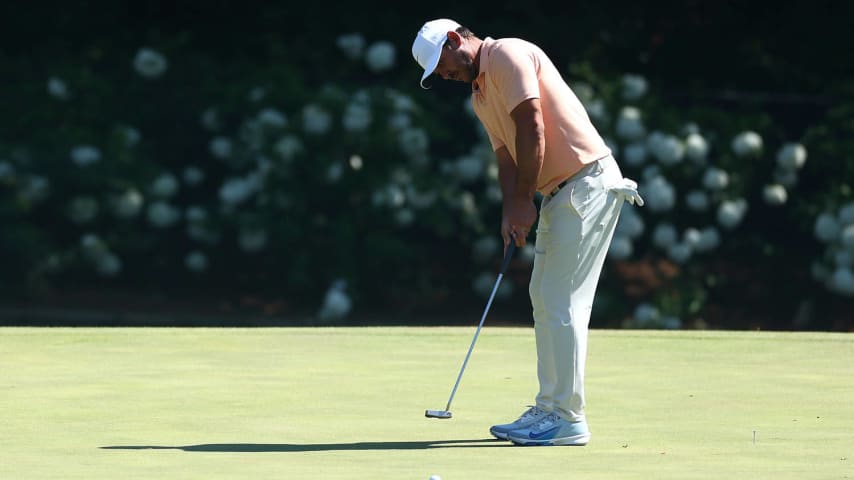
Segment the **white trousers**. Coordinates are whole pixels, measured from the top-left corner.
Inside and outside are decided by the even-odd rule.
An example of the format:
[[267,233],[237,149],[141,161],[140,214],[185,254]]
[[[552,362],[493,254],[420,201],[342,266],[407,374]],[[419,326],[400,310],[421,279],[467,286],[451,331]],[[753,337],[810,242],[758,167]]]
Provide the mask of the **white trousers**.
[[621,208],[626,198],[626,185],[636,193],[636,184],[630,180],[624,179],[614,158],[610,156],[587,166],[577,174],[553,197],[543,197],[536,231],[535,258],[529,289],[535,325],[539,390],[536,400],[536,405],[547,411],[553,411],[569,421],[585,420],[585,400],[584,379],[590,317],[596,289],[607,252],[613,236]]

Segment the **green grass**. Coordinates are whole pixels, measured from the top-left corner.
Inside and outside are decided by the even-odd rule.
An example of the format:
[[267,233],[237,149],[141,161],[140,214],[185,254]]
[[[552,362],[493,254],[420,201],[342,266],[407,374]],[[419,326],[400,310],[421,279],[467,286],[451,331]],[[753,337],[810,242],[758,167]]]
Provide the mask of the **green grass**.
[[425,419],[424,409],[443,409],[475,328],[68,329],[0,328],[0,479],[271,478],[340,479],[423,479],[438,473],[444,480],[546,478],[621,479],[831,479],[854,478],[854,336],[828,333],[591,331],[588,370],[588,415],[594,439],[587,447],[522,448],[489,439],[488,425],[513,419],[531,401],[536,387],[532,329],[486,327],[482,332],[452,408],[453,420]]

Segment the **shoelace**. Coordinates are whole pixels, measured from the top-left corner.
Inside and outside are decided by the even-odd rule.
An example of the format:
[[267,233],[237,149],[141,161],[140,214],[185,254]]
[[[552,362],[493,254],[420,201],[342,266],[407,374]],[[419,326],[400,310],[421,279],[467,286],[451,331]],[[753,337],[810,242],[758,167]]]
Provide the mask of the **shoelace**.
[[524,413],[523,413],[519,420],[521,421],[525,421],[531,418],[539,415],[543,410],[536,406],[532,406]]
[[535,430],[543,430],[552,425],[560,421],[560,417],[557,414],[551,413],[545,417],[535,424],[533,428]]

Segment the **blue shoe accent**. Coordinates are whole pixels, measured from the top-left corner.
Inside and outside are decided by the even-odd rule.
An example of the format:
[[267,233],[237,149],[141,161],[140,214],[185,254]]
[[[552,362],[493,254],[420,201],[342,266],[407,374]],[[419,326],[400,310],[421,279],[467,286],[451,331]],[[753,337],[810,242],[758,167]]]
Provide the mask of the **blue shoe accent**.
[[569,422],[555,413],[551,413],[529,427],[515,430],[508,433],[508,439],[515,444],[526,446],[552,446],[563,445],[582,446],[587,444],[592,436],[585,421],[575,422]]
[[495,437],[499,439],[506,440],[508,439],[508,433],[512,431],[529,427],[535,424],[541,419],[550,413],[536,406],[532,406],[521,415],[518,419],[511,423],[495,425],[490,428],[490,433]]

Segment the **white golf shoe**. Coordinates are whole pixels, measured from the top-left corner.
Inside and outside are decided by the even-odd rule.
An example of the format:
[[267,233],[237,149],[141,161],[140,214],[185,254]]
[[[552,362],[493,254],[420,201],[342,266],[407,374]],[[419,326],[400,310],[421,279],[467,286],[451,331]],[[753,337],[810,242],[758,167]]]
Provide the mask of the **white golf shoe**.
[[517,445],[532,446],[552,446],[563,445],[582,446],[587,444],[592,437],[586,421],[571,422],[554,413],[550,413],[531,426],[511,431],[507,434],[510,441]]
[[502,440],[507,440],[509,432],[529,427],[537,423],[542,418],[550,413],[536,406],[532,406],[527,410],[517,419],[514,422],[505,424],[493,425],[490,429],[490,433],[495,437]]

